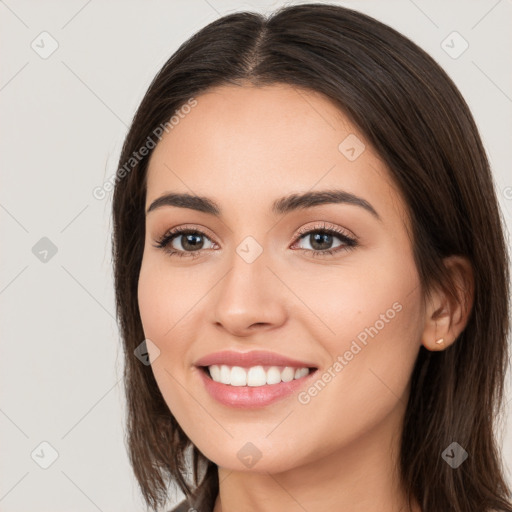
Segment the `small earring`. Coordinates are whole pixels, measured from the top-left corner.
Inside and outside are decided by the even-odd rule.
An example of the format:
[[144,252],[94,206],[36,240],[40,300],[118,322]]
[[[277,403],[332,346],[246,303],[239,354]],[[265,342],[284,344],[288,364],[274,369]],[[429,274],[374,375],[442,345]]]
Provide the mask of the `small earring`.
[[435,341],[437,342],[434,343],[438,344],[442,344],[444,342],[444,338],[441,338]]

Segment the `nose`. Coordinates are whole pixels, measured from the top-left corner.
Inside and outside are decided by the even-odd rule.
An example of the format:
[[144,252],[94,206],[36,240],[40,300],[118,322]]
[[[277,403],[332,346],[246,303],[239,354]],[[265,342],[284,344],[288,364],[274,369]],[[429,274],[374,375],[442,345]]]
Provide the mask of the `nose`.
[[284,324],[287,318],[286,295],[286,288],[276,276],[276,272],[269,269],[269,260],[265,251],[255,260],[249,263],[236,253],[232,259],[232,267],[217,286],[217,293],[212,297],[214,305],[214,318],[216,326],[222,328],[234,336],[246,337],[258,331],[274,329]]

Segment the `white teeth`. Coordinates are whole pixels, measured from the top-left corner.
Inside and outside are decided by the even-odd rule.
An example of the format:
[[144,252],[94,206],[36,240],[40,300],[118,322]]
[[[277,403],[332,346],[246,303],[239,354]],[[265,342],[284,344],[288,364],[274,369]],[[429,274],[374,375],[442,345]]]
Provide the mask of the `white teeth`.
[[[217,382],[221,382],[226,384],[230,384],[231,382],[231,369],[228,367],[224,365],[223,364],[220,368],[220,372],[219,381]],[[212,378],[213,380],[213,375]]]
[[247,373],[244,369],[240,367],[235,366],[231,368],[230,383],[233,386],[246,386],[247,382]]
[[211,376],[214,381],[219,382],[221,381],[221,370],[219,366],[217,365],[213,365],[209,367],[209,369]]
[[296,379],[303,377],[309,374],[309,369],[307,368],[300,368],[296,369],[294,377]]
[[274,367],[270,367],[267,371],[266,383],[269,384],[277,384],[281,382],[281,373],[278,367],[272,366]]
[[255,387],[259,386],[277,384],[281,382],[287,382],[304,377],[309,374],[309,369],[305,367],[301,368],[270,366],[267,370],[262,366],[256,366],[248,368],[249,369],[236,366],[231,367],[226,365],[212,365],[208,367],[211,378],[216,382],[227,384],[234,386],[248,386]]
[[295,372],[294,368],[289,367],[285,367],[281,374],[281,380],[284,382],[289,382],[294,379],[294,376]]
[[266,384],[266,372],[262,366],[257,366],[255,367],[251,367],[247,373],[247,386],[261,386]]

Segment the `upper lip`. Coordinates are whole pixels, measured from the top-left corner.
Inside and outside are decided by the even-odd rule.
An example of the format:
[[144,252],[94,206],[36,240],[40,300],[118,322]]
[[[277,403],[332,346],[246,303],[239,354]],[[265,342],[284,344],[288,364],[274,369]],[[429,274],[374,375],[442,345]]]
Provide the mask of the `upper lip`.
[[221,351],[206,355],[194,363],[198,367],[202,366],[221,365],[247,367],[260,365],[265,366],[286,366],[300,368],[316,368],[316,366],[309,362],[295,360],[282,355],[266,351],[253,351],[247,352],[225,351]]

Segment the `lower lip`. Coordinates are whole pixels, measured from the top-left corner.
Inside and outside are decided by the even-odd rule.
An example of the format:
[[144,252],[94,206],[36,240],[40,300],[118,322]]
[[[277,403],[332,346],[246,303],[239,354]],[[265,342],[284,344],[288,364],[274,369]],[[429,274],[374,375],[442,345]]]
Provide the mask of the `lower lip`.
[[282,382],[278,384],[258,386],[232,386],[216,382],[207,375],[203,369],[197,368],[207,390],[212,397],[223,405],[239,408],[250,408],[263,407],[288,397],[309,382],[316,371],[311,371],[307,376],[287,382]]

